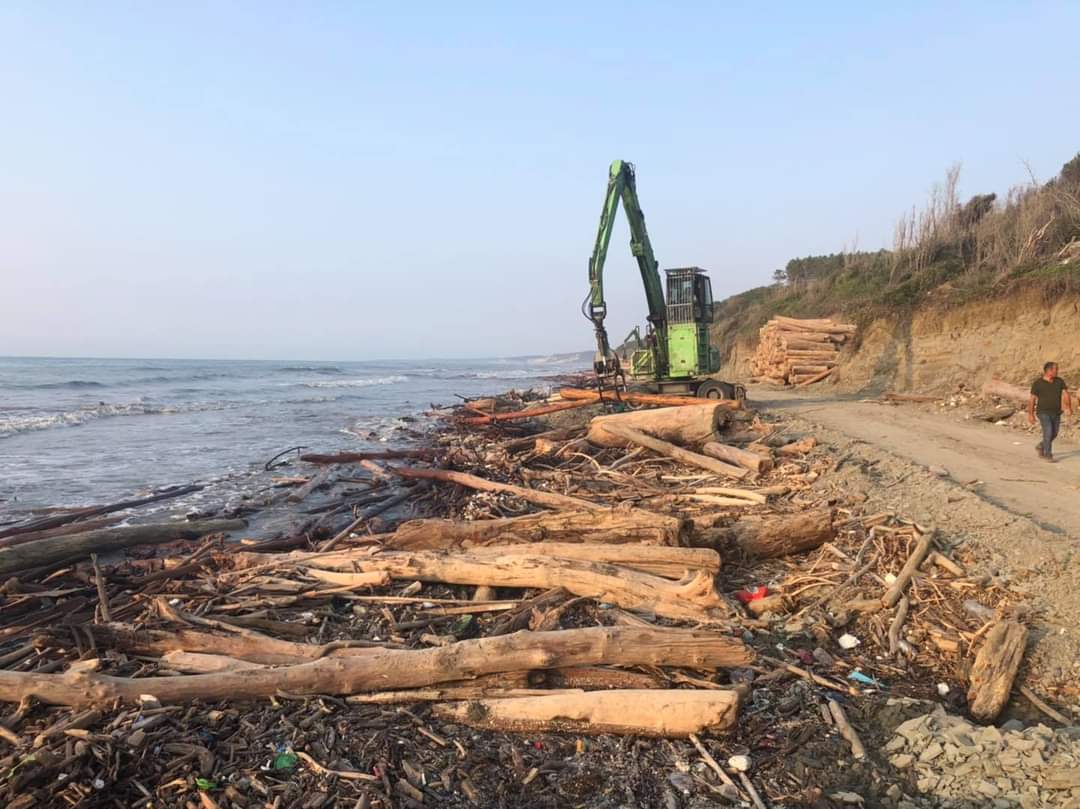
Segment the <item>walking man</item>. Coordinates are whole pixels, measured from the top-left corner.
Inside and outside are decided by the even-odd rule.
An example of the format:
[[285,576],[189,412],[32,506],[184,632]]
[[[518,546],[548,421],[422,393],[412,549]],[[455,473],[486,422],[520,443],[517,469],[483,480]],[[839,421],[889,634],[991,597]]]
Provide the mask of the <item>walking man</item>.
[[1072,407],[1071,396],[1064,380],[1058,377],[1058,365],[1054,362],[1047,362],[1044,366],[1042,376],[1034,381],[1030,393],[1028,411],[1029,423],[1034,424],[1037,417],[1042,429],[1042,441],[1036,445],[1037,455],[1052,463],[1052,442],[1058,436],[1063,410],[1072,416]]

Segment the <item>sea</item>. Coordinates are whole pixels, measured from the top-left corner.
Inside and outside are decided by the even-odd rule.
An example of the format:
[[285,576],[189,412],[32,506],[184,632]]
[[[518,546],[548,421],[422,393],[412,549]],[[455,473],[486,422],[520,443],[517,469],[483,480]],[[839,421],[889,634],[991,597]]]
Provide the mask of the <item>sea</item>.
[[[192,511],[236,503],[269,486],[268,462],[279,453],[299,446],[310,452],[356,451],[415,446],[439,423],[427,414],[434,408],[515,388],[549,390],[557,376],[587,368],[587,354],[464,360],[329,362],[131,359],[0,358],[0,519],[7,522],[32,509],[106,504],[174,485],[198,483],[206,487],[169,506]],[[310,472],[293,464],[293,474]],[[295,450],[281,460],[296,459]]]

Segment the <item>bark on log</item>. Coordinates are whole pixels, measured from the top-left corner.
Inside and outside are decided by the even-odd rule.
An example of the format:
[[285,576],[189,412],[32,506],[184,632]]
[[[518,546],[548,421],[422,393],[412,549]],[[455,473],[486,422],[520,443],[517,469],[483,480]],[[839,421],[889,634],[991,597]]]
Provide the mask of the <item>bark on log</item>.
[[101,552],[145,544],[159,544],[184,539],[197,539],[208,534],[223,533],[239,530],[247,525],[242,519],[194,522],[127,526],[101,529],[45,539],[0,549],[0,576],[5,576],[18,571],[51,564],[86,556],[93,552]]
[[450,549],[499,544],[540,542],[544,541],[634,543],[675,546],[682,544],[686,525],[683,519],[637,509],[616,509],[607,513],[596,511],[568,511],[544,512],[512,518],[468,521],[436,519],[421,519],[408,521],[400,525],[394,533],[380,537],[386,547],[399,550]]
[[667,738],[684,738],[704,730],[727,731],[734,727],[738,716],[739,694],[733,690],[612,690],[585,693],[450,703],[432,706],[434,714],[441,719],[483,729],[507,732],[562,732],[578,734],[617,734]]
[[523,632],[491,638],[481,638],[423,650],[388,650],[382,653],[350,658],[325,658],[300,665],[227,673],[153,678],[126,678],[83,672],[52,674],[0,671],[0,701],[17,702],[33,697],[47,704],[82,706],[107,704],[117,699],[130,704],[148,692],[163,703],[268,697],[282,691],[297,694],[351,694],[378,690],[415,688],[497,672],[595,665],[635,666],[640,665],[708,668],[745,666],[753,661],[752,652],[739,641],[712,632],[632,627],[599,627],[538,633]]
[[334,473],[332,469],[328,467],[318,471],[306,482],[288,495],[287,500],[292,503],[297,503],[301,502],[312,493],[318,489],[328,485],[332,482]]
[[692,543],[696,545],[722,548],[734,546],[750,557],[767,558],[802,552],[818,547],[833,537],[833,509],[825,508],[788,515],[765,517],[743,517],[731,526],[704,531]]
[[174,486],[145,497],[99,506],[94,506],[39,518],[0,529],[0,538],[28,532],[53,528],[80,520],[128,509],[147,504],[177,497],[202,490],[204,486],[199,483],[180,486]]
[[894,607],[903,595],[908,585],[918,569],[930,552],[934,533],[930,531],[920,537],[913,551],[907,560],[896,579],[882,597],[882,602],[886,608]]
[[621,426],[638,430],[652,437],[682,445],[696,445],[716,439],[718,430],[727,422],[728,411],[714,404],[709,405],[641,410],[595,417],[590,423],[587,438],[592,445],[603,447],[626,447],[630,442],[623,436],[618,435],[607,428]]
[[733,447],[717,442],[706,442],[702,449],[703,454],[738,466],[759,474],[772,468],[773,462],[771,458],[746,450]]
[[82,533],[107,527],[114,525],[123,520],[122,516],[104,517],[42,530],[25,532],[0,539],[0,548],[23,544],[34,541],[73,534]]
[[1008,701],[1014,680],[1025,650],[1027,627],[1015,621],[1003,620],[995,624],[989,631],[971,669],[968,702],[972,715],[981,721],[988,722],[996,718]]
[[790,326],[802,331],[832,334],[852,334],[856,332],[856,326],[849,324],[838,324],[832,321],[820,319],[815,321],[794,319],[776,315],[775,321],[782,326]]
[[[370,553],[364,550],[327,554],[292,554],[274,557],[271,561],[281,564],[294,564],[321,569],[361,572],[384,571],[396,579],[457,584],[546,589],[561,586],[573,594],[615,604],[630,610],[650,612],[670,618],[706,622],[720,621],[729,614],[726,604],[715,589],[712,575],[701,570],[677,582],[615,565],[525,553],[484,554],[471,552],[442,552],[434,551]],[[258,564],[265,561],[259,554],[236,554],[238,561]],[[596,546],[613,550],[629,546]]]
[[550,557],[569,559],[615,565],[665,578],[678,580],[691,571],[703,570],[714,575],[720,572],[721,556],[712,549],[629,544],[573,543],[546,543],[540,548],[527,544],[473,548],[470,553],[480,557],[495,557],[518,554],[534,555],[539,551]]
[[746,477],[748,470],[690,451],[627,426],[610,423],[604,427],[605,434],[613,435],[630,443],[637,444],[685,464],[699,467],[719,475],[740,479]]
[[811,376],[805,379],[800,379],[796,384],[797,387],[804,387],[822,380],[829,376],[834,372],[835,368],[829,368],[822,372]]
[[589,406],[593,402],[585,401],[575,401],[571,402],[557,402],[518,411],[473,416],[460,419],[461,423],[469,425],[482,425],[505,421],[520,420],[582,407]]
[[402,467],[393,467],[390,471],[404,478],[434,480],[453,483],[478,490],[508,493],[535,504],[555,509],[610,511],[609,507],[574,497],[487,480],[468,473],[438,469],[425,469]]
[[[90,635],[98,648],[151,656],[162,656],[172,652],[197,653],[231,658],[262,665],[287,665],[313,661],[326,657],[346,657],[363,656],[383,651],[382,644],[371,643],[365,646],[320,645],[287,641],[256,633],[218,634],[182,628],[167,631],[138,629],[122,624],[85,624],[79,631]],[[34,634],[34,644],[38,647],[70,643],[70,632],[66,629],[42,629]]]
[[[640,393],[631,391],[617,392],[605,390],[602,397],[604,401],[617,402],[639,405],[649,405],[661,407],[703,406],[717,406],[731,410],[742,408],[742,403],[736,400],[719,400],[701,399],[691,396]],[[571,388],[562,388],[559,393],[564,399],[595,402],[600,401],[601,396],[597,391]]]

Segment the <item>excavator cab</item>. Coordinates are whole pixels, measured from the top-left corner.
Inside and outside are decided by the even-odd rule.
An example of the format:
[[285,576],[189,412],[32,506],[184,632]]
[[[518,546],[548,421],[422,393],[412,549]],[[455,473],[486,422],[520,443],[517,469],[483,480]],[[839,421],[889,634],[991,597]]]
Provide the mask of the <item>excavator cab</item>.
[[717,371],[718,364],[713,357],[716,353],[709,344],[709,327],[712,321],[713,309],[711,282],[705,271],[698,267],[686,267],[666,270],[669,375],[675,379],[693,377]]

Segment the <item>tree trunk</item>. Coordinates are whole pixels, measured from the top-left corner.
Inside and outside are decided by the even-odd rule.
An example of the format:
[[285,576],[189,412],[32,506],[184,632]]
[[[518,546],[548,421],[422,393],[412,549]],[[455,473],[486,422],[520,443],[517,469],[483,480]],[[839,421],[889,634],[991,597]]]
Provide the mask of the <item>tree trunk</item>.
[[[709,406],[725,408],[730,410],[742,408],[741,402],[734,400],[718,400],[701,399],[687,395],[656,394],[640,393],[632,391],[618,392],[605,390],[602,397],[604,401],[617,402],[640,405],[649,405],[663,407],[700,406]],[[598,391],[569,388],[562,388],[559,393],[565,399],[595,402],[600,401],[601,395]]]
[[829,368],[819,373],[803,378],[799,378],[796,382],[796,387],[803,387],[820,381],[831,375],[834,372],[835,368]]
[[419,519],[402,523],[394,533],[380,537],[386,547],[403,550],[450,549],[506,543],[527,543],[543,541],[633,543],[675,546],[681,544],[686,522],[677,517],[658,514],[639,509],[617,509],[606,513],[597,511],[568,511],[546,512],[505,519],[459,521],[439,519]]
[[[669,618],[706,622],[720,621],[728,615],[727,605],[715,590],[712,574],[700,570],[678,582],[607,563],[561,558],[535,553],[488,553],[431,551],[370,553],[367,549],[328,554],[296,553],[272,558],[275,563],[291,563],[312,568],[356,572],[384,571],[396,579],[411,581],[415,580],[456,584],[548,589],[560,586],[573,594],[615,604],[630,610],[650,612]],[[258,564],[268,561],[259,554],[234,554],[238,562]],[[596,547],[611,550],[625,549],[631,546],[605,545]]]
[[498,413],[460,418],[461,423],[472,425],[481,425],[505,421],[519,420],[587,406],[593,403],[588,401],[576,401],[574,402],[556,402],[519,411]]
[[[383,651],[383,645],[370,642],[365,646],[344,646],[301,643],[283,640],[256,633],[217,634],[183,628],[168,630],[137,629],[123,624],[84,624],[79,631],[90,635],[98,648],[121,651],[139,655],[162,656],[172,652],[185,652],[225,657],[263,665],[287,665],[313,661],[326,657],[346,657],[363,656]],[[49,628],[35,632],[34,641],[36,647],[70,644],[70,632],[65,628]]]
[[481,729],[505,732],[560,732],[578,734],[615,734],[670,738],[684,738],[704,730],[727,731],[734,727],[738,716],[739,696],[736,690],[611,690],[584,693],[447,703],[433,706],[434,715],[441,719]]
[[986,638],[976,657],[971,670],[968,697],[969,707],[973,716],[983,722],[993,721],[1008,702],[1014,679],[1023,657],[1028,629],[1017,621],[1003,620],[995,624],[987,634]]
[[300,665],[213,674],[149,678],[126,678],[83,672],[52,674],[0,671],[0,700],[17,703],[32,697],[51,705],[88,706],[108,704],[117,699],[131,704],[148,692],[163,703],[267,698],[281,691],[297,694],[351,694],[369,691],[422,687],[489,673],[592,665],[649,666],[677,666],[697,669],[746,666],[754,656],[740,641],[715,633],[670,629],[623,627],[594,627],[541,633],[523,632],[491,638],[480,638],[422,650],[390,650],[377,654],[346,658],[324,658]]
[[590,423],[587,438],[592,445],[603,447],[625,447],[632,442],[606,428],[620,426],[635,429],[652,437],[682,445],[697,445],[715,439],[718,431],[727,420],[728,410],[713,403],[690,407],[672,407],[628,412],[596,417]]
[[833,513],[831,509],[825,508],[788,515],[764,517],[742,517],[730,527],[713,529],[703,532],[693,544],[719,548],[734,547],[751,557],[768,558],[803,552],[817,547],[833,538]]
[[772,468],[773,462],[771,458],[746,450],[733,447],[717,442],[707,442],[702,449],[703,454],[741,467],[755,473],[759,474]]
[[425,469],[402,467],[391,468],[391,472],[406,478],[434,480],[453,483],[477,490],[499,492],[515,495],[528,502],[554,509],[609,511],[609,507],[581,499],[555,493],[521,487],[487,480],[468,473],[439,469]]
[[802,331],[831,334],[852,334],[856,332],[856,326],[848,324],[839,324],[827,319],[809,320],[800,320],[776,315],[775,320],[782,328],[789,326]]
[[720,571],[721,559],[716,550],[710,549],[631,544],[567,543],[550,542],[538,547],[532,544],[502,545],[470,549],[470,553],[480,557],[494,557],[518,554],[534,555],[540,552],[547,556],[615,565],[658,576],[678,580],[691,571],[703,570],[714,575]]
[[748,470],[687,450],[663,440],[655,438],[636,429],[619,424],[608,424],[604,429],[606,434],[615,436],[631,443],[639,445],[688,465],[700,467],[716,474],[741,479],[748,474]]
[[242,519],[195,522],[126,526],[101,529],[45,539],[0,549],[0,577],[22,570],[47,565],[87,556],[92,552],[97,553],[145,544],[159,544],[184,539],[197,539],[208,534],[223,533],[239,530],[247,525]]

